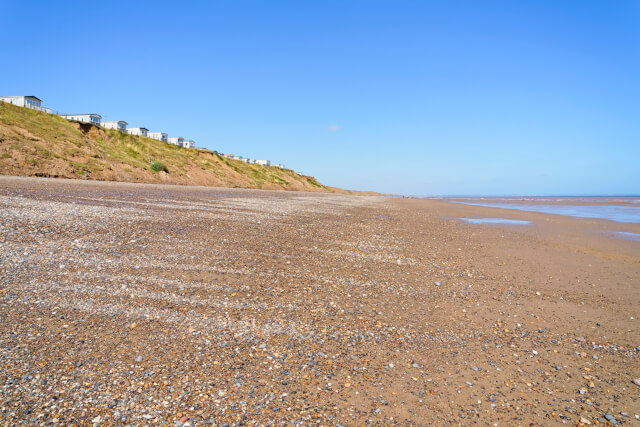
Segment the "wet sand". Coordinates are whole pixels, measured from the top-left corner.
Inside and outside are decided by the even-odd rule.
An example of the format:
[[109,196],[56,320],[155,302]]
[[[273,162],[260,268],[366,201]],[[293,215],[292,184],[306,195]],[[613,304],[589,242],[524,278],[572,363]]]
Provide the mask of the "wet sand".
[[[607,422],[638,423],[640,387],[632,382],[640,376],[640,242],[616,238],[612,231],[640,232],[638,225],[455,204],[440,200],[411,200],[286,192],[0,177],[0,424],[61,425],[283,425],[437,425],[450,424],[545,425]],[[459,217],[528,220],[530,225],[468,224]]]

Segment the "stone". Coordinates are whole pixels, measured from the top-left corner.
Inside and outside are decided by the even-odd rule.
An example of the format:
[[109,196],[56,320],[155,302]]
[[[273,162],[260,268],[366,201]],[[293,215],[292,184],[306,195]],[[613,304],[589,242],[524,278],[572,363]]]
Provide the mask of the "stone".
[[606,415],[605,413],[605,419],[615,425],[619,424],[618,423],[617,419],[611,414],[607,413]]

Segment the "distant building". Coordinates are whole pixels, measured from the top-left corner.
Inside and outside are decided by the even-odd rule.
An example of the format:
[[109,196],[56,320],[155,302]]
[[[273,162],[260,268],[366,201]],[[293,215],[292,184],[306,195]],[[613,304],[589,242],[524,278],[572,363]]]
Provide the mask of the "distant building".
[[283,164],[276,164],[273,166],[280,168],[285,168],[285,165]]
[[167,142],[168,134],[161,132],[148,132],[147,135],[147,137],[155,139],[163,142]]
[[107,129],[113,129],[125,132],[128,124],[126,121],[103,121],[102,123],[101,121],[101,126]]
[[183,143],[183,147],[186,148],[195,148],[195,142],[192,140],[185,140]]
[[86,123],[90,123],[96,125],[100,125],[102,117],[98,114],[64,114],[60,116],[62,117],[71,120]]
[[229,158],[234,158],[234,155],[230,153],[226,154],[222,154],[222,156]]
[[168,137],[167,141],[170,145],[171,144],[179,146],[183,146],[184,142],[184,138],[180,136],[176,137]]
[[251,158],[247,158],[245,161],[247,162],[245,163],[251,164],[255,164],[256,162],[257,161]]
[[42,100],[34,96],[1,96],[0,100],[17,106],[35,109],[40,110],[41,108],[41,104]]
[[132,135],[143,136],[147,137],[148,129],[141,127],[137,127],[135,128],[128,128],[127,127],[126,132]]
[[256,160],[256,162],[255,163],[262,166],[270,166],[270,164],[271,164],[269,160]]

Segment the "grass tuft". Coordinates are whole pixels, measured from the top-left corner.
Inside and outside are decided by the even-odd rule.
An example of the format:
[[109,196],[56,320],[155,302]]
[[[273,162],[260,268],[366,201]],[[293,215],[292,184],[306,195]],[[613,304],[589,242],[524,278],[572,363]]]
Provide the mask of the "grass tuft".
[[150,167],[152,171],[158,172],[163,171],[168,173],[168,169],[167,168],[162,162],[155,160],[154,160],[150,162]]

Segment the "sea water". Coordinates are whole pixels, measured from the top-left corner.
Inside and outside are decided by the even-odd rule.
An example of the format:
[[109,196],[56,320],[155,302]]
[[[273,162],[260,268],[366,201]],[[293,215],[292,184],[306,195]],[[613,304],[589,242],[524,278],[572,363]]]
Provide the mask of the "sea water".
[[617,235],[622,238],[631,240],[638,241],[640,242],[640,233],[626,232],[616,232]]
[[531,223],[531,221],[519,220],[514,220],[502,218],[458,218],[461,220],[469,223],[478,224],[509,224],[522,225],[526,225]]
[[470,205],[526,211],[561,215],[579,218],[587,218],[602,219],[626,223],[640,223],[640,207],[632,206],[618,206],[612,205],[608,206],[596,205],[553,205],[506,203],[497,203],[455,201],[452,203],[458,203]]

